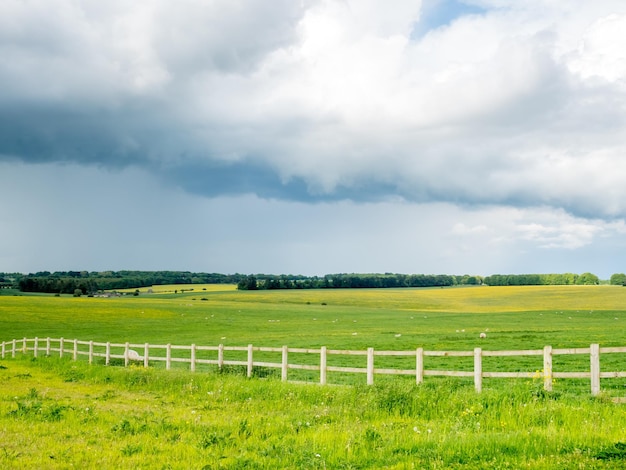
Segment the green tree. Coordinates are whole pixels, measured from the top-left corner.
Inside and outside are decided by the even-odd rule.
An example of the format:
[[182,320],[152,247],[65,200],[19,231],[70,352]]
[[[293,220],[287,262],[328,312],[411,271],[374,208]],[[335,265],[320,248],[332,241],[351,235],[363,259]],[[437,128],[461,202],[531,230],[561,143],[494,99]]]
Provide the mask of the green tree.
[[576,283],[578,285],[597,285],[599,284],[599,280],[598,276],[588,272],[582,274],[577,278]]
[[626,285],[626,274],[622,273],[614,273],[610,278],[610,284],[613,285]]

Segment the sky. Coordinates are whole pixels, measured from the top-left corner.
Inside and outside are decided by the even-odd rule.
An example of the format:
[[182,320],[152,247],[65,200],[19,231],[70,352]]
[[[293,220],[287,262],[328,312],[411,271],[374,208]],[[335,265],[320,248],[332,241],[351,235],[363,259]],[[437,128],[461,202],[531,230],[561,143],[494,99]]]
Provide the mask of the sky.
[[626,3],[622,0],[394,0],[392,8],[387,0],[134,0],[1,0],[0,5],[0,272],[140,270],[321,275],[329,273],[374,272],[490,275],[498,273],[593,273],[604,279],[626,270]]

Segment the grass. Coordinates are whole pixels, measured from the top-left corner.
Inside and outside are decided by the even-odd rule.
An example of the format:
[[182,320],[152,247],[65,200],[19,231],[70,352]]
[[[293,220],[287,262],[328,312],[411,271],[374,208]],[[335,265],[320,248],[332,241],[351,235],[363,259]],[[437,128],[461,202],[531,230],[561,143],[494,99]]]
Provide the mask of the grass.
[[[587,381],[563,380],[555,384],[554,392],[544,392],[540,379],[485,379],[483,393],[475,394],[471,380],[429,378],[418,387],[407,377],[378,379],[371,388],[356,380],[352,386],[307,386],[280,382],[276,377],[246,379],[236,367],[221,373],[190,373],[180,369],[106,367],[51,357],[18,356],[0,361],[0,468],[333,468],[449,469],[460,468],[606,469],[626,467],[626,408],[610,401],[610,395],[624,395],[624,385],[619,379],[603,380],[604,395],[591,398]],[[154,293],[110,299],[12,295],[0,297],[0,340],[49,336],[115,342],[245,345],[366,349],[412,350],[419,346],[438,350],[505,349],[537,349],[549,344],[555,347],[588,347],[590,343],[626,347],[626,289],[609,286],[542,287],[240,292],[227,289]],[[602,355],[602,366],[623,370],[621,355]],[[588,356],[579,364],[566,364],[588,370]],[[485,371],[499,366],[484,358]],[[556,356],[555,369],[569,359]],[[542,368],[540,364],[520,364],[533,370]],[[478,334],[488,329],[487,338],[479,341]]]
[[288,384],[272,379],[262,380],[227,374],[195,374],[172,371],[96,367],[57,358],[18,358],[0,363],[0,466],[4,468],[273,468],[430,468],[622,468],[626,455],[624,451],[626,410],[604,399],[542,392],[531,380],[476,395],[470,384],[447,380],[435,381],[419,386],[404,383],[382,384],[373,386],[325,387]]
[[250,343],[267,346],[305,347],[322,345],[350,349],[373,347],[378,349],[423,347],[433,349],[473,349],[480,332],[489,330],[488,347],[494,349],[540,348],[547,344],[557,347],[583,347],[593,343],[618,346],[626,344],[626,288],[611,286],[548,286],[542,287],[491,287],[441,289],[311,290],[241,292],[232,290],[223,290],[131,296],[111,299],[43,296],[7,296],[0,299],[1,340],[29,336],[75,337],[88,340],[123,342],[178,343],[245,345]]

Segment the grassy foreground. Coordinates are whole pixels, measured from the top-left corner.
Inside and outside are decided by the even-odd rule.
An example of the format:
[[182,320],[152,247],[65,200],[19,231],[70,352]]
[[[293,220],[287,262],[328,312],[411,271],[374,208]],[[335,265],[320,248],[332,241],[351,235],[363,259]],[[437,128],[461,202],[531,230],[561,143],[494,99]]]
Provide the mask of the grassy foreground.
[[378,468],[401,469],[421,468],[430,469],[594,469],[623,468],[626,464],[626,408],[602,398],[544,391],[530,379],[477,394],[468,382],[456,380],[434,380],[418,386],[403,382],[364,386],[328,386],[287,384],[274,379],[251,379],[231,374],[194,374],[182,371],[95,366],[56,358],[19,357],[0,362],[0,468],[205,469],[361,469]]
[[[561,380],[550,394],[542,390],[541,379],[486,379],[482,394],[475,393],[471,380],[428,378],[418,387],[408,377],[376,381],[373,387],[363,385],[364,377],[355,378],[350,387],[286,384],[273,377],[247,379],[234,373],[190,373],[180,369],[106,367],[51,357],[18,357],[0,360],[0,468],[78,468],[335,469],[404,468],[567,469],[626,468],[626,405],[612,403],[609,396],[625,396],[624,379],[602,379],[602,396],[590,397],[588,381]],[[479,345],[486,350],[580,347],[599,342],[603,346],[626,346],[626,289],[612,286],[577,286],[488,288],[238,292],[226,286],[173,293],[171,289],[112,299],[9,295],[0,297],[0,340],[49,336],[99,341],[218,345],[246,345],[364,349],[411,350],[419,346],[433,350],[470,350]],[[602,370],[624,370],[622,354],[602,355]],[[579,356],[580,365],[555,358],[555,367],[589,368],[589,357]],[[541,369],[541,358],[537,363],[521,364],[524,370]],[[501,365],[485,361],[485,367],[493,371]],[[486,340],[479,340],[480,332],[488,332]]]

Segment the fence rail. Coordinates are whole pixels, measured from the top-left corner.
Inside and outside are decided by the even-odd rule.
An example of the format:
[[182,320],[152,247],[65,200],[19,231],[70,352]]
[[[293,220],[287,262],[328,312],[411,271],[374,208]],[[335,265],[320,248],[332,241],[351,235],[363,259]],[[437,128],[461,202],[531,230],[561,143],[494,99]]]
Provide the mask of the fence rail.
[[[550,346],[532,350],[507,350],[495,351],[476,348],[472,351],[427,351],[422,348],[408,351],[378,351],[371,348],[364,350],[337,350],[324,347],[316,348],[262,347],[250,345],[246,346],[226,346],[222,344],[217,346],[125,343],[98,342],[59,338],[34,338],[11,339],[0,343],[2,360],[8,355],[15,357],[17,353],[27,354],[32,351],[34,358],[43,352],[47,357],[56,352],[60,358],[70,354],[74,361],[80,356],[87,356],[90,364],[96,358],[104,358],[105,364],[109,365],[112,359],[121,359],[127,367],[131,362],[140,363],[147,368],[151,362],[165,362],[165,367],[168,371],[174,363],[188,363],[191,371],[196,371],[196,365],[214,365],[221,369],[225,366],[245,366],[248,378],[252,376],[255,367],[277,368],[281,370],[281,379],[287,382],[289,369],[315,371],[319,373],[319,384],[328,384],[327,372],[366,374],[367,385],[373,385],[375,375],[407,375],[414,376],[418,384],[423,382],[425,376],[473,377],[475,390],[481,392],[483,378],[540,378],[546,391],[552,391],[554,378],[589,379],[592,396],[600,393],[600,379],[626,378],[626,371],[600,371],[600,354],[626,353],[626,347],[601,347],[596,343],[587,348],[554,349]],[[542,372],[520,371],[515,372],[489,371],[483,370],[483,357],[543,356],[543,368]],[[473,357],[473,370],[462,371],[426,369],[424,365],[424,357]],[[553,357],[559,355],[589,355],[589,371],[553,371]],[[415,367],[408,369],[375,367],[375,357],[415,357]],[[328,364],[328,356],[366,356],[365,367],[353,367]],[[281,353],[281,362],[254,361],[254,352]],[[298,364],[289,362],[293,354],[313,355],[317,357],[316,364]],[[246,360],[226,359],[224,354],[233,352],[245,353]],[[213,358],[198,357],[198,353],[213,352]],[[184,356],[177,356],[176,351],[185,351]],[[153,354],[159,351],[165,355]]]

